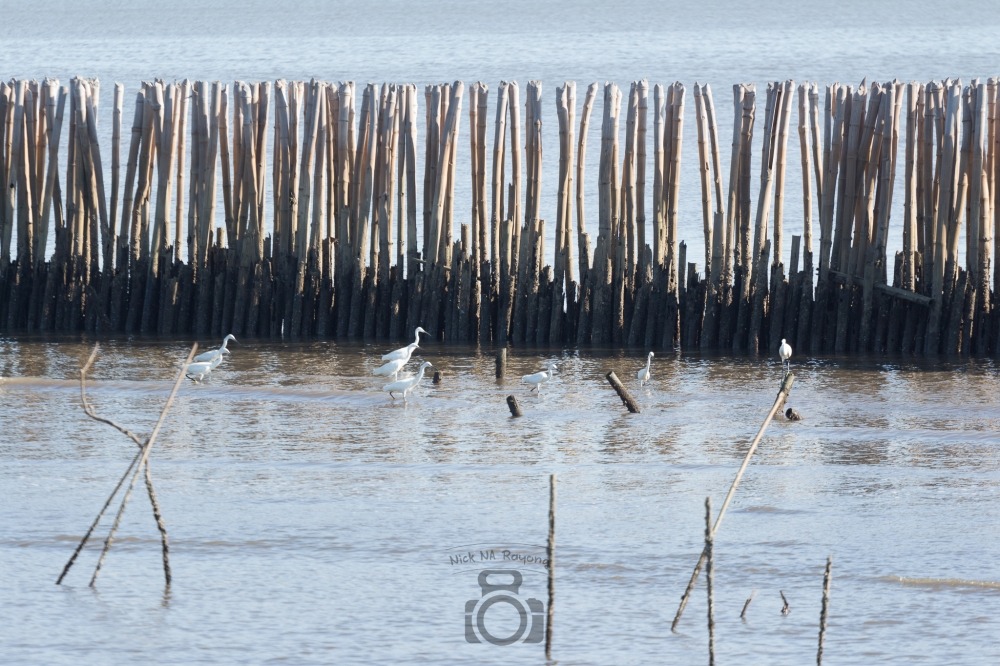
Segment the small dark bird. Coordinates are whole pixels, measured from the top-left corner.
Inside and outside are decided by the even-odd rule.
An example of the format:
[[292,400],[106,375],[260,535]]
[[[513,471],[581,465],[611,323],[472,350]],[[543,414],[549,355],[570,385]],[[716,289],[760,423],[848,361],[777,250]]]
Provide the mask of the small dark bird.
[[796,421],[801,420],[801,415],[796,411],[792,408],[789,407],[785,412],[786,418],[791,421]]

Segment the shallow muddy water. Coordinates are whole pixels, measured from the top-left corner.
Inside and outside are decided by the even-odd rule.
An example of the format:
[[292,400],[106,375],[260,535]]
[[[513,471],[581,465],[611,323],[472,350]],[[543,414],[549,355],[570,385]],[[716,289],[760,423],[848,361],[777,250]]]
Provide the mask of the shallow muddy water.
[[[78,371],[93,347],[89,340],[0,340],[0,609],[0,647],[7,663],[210,662],[543,662],[538,604],[544,605],[549,473],[558,475],[554,656],[560,663],[699,663],[707,658],[705,586],[702,577],[675,635],[669,625],[702,546],[706,496],[717,510],[781,383],[777,358],[740,359],[681,353],[654,357],[651,383],[641,389],[634,377],[644,353],[512,349],[505,380],[495,380],[493,353],[425,341],[417,354],[443,373],[440,385],[427,377],[404,404],[379,390],[384,381],[371,375],[382,347],[324,343],[234,343],[231,356],[202,384],[185,381],[151,454],[150,463],[170,537],[174,584],[164,595],[158,536],[141,482],[94,590],[87,585],[110,521],[107,517],[61,587],[53,582],[136,450],[124,436],[86,417],[80,406]],[[793,359],[794,385],[789,403],[804,420],[776,419],[765,435],[715,539],[716,652],[721,663],[803,664],[815,659],[825,560],[833,557],[833,579],[825,658],[831,663],[995,663],[1000,596],[1000,401],[997,370],[991,363],[877,358]],[[103,341],[87,391],[98,412],[143,435],[152,429],[191,341]],[[478,575],[485,569],[517,570],[523,580],[514,598],[525,615],[525,628],[511,600],[487,605]],[[622,377],[643,409],[630,416],[603,377],[612,368]],[[519,378],[556,360],[560,370],[536,397]],[[512,420],[504,399],[516,395],[526,416]],[[489,641],[520,634],[521,640],[505,647]],[[792,611],[782,616],[782,591]],[[739,612],[753,594],[744,622]]]

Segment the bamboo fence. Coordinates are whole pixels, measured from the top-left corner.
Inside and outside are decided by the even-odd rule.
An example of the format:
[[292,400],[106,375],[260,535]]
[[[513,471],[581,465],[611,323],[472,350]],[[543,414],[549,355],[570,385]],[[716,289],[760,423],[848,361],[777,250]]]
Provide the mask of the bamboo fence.
[[[400,339],[419,324],[440,341],[496,345],[598,345],[762,352],[784,337],[800,353],[874,352],[1000,354],[1000,318],[994,305],[1000,267],[994,260],[993,238],[1000,230],[997,80],[862,83],[857,86],[768,82],[759,126],[756,86],[733,85],[733,126],[728,168],[724,163],[713,92],[708,85],[653,85],[634,81],[626,92],[613,83],[589,85],[578,117],[575,83],[555,88],[559,168],[554,182],[543,178],[543,86],[501,81],[494,94],[490,150],[490,89],[485,83],[426,85],[422,111],[414,85],[310,82],[145,82],[135,93],[123,173],[120,156],[127,100],[124,86],[115,83],[110,152],[98,140],[99,81],[75,77],[68,86],[52,80],[0,82],[0,333],[77,332],[215,337]],[[678,234],[685,116],[696,128],[705,256],[691,257]],[[791,237],[790,265],[784,266],[787,170],[801,169],[804,233]],[[599,112],[601,141],[595,179],[585,166],[588,128]],[[470,182],[472,210],[456,212],[456,182]],[[543,185],[557,192],[555,211],[542,211]],[[902,230],[901,250],[888,257],[890,229]],[[789,163],[788,138],[797,130],[800,155]],[[902,219],[891,225],[894,196],[902,199]],[[469,141],[469,164],[459,164],[459,141]],[[585,210],[586,193],[596,191],[597,211]]]

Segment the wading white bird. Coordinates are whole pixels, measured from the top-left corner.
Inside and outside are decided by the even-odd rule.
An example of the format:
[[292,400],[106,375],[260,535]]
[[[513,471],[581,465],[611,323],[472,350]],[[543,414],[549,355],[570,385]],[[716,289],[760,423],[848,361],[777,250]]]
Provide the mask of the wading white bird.
[[408,353],[403,357],[388,361],[388,362],[372,371],[372,375],[385,376],[393,376],[394,379],[398,379],[398,372],[409,362],[411,353],[416,346],[415,344],[402,349],[406,349]]
[[401,392],[405,404],[407,398],[407,394],[415,388],[423,378],[425,369],[433,364],[425,360],[419,367],[417,374],[413,376],[387,384],[383,387],[383,391],[389,392],[391,399],[395,399],[394,392]]
[[649,352],[647,359],[647,363],[645,367],[640,369],[637,373],[637,378],[640,382],[640,387],[650,380],[651,376],[651,361],[654,355],[654,352]]
[[415,330],[415,341],[411,344],[388,353],[382,356],[382,361],[392,361],[404,358],[408,360],[412,353],[418,346],[420,333],[429,334],[425,330],[418,326]]
[[202,382],[221,362],[223,357],[220,353],[217,357],[209,361],[191,362],[186,369],[186,377],[196,382]]
[[218,349],[207,351],[197,355],[193,360],[196,362],[207,362],[212,361],[217,358],[221,358],[222,355],[232,353],[227,349],[227,345],[230,340],[237,342],[235,337],[231,334],[228,334],[224,339],[220,348]]
[[790,368],[790,364],[789,360],[792,354],[792,349],[785,339],[782,339],[781,344],[778,351],[780,359],[781,359],[787,373]]
[[533,385],[532,391],[536,391],[540,393],[540,385],[550,379],[557,369],[555,364],[550,362],[547,367],[547,370],[542,371],[527,375],[522,376],[522,383],[527,383]]

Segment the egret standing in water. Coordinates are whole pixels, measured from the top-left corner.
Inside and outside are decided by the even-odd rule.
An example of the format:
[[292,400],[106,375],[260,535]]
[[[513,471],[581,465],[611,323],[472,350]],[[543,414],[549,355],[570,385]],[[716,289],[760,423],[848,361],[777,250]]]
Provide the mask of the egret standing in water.
[[779,356],[785,368],[786,374],[790,369],[790,362],[789,360],[792,354],[792,349],[785,339],[782,339],[778,350]]
[[186,377],[197,383],[199,383],[209,376],[209,375],[222,361],[222,354],[220,353],[214,359],[207,361],[193,362],[188,365],[185,372]]
[[645,367],[640,369],[637,373],[637,378],[640,382],[640,387],[650,380],[651,376],[651,361],[654,355],[654,352],[648,352],[647,363]]
[[231,333],[225,337],[221,346],[219,349],[204,352],[196,356],[193,360],[195,362],[209,362],[222,357],[222,355],[232,353],[227,349],[227,345],[230,340],[237,342],[236,338]]
[[403,357],[390,360],[388,362],[372,371],[372,375],[385,376],[393,376],[394,379],[398,379],[398,372],[409,362],[412,351],[417,347],[415,343],[402,349],[407,352]]
[[425,330],[418,326],[415,330],[415,339],[413,343],[404,347],[397,349],[382,356],[382,361],[392,361],[404,358],[408,360],[413,351],[419,346],[419,333],[429,334]]
[[542,371],[527,375],[522,376],[522,383],[527,383],[532,385],[533,387],[530,391],[537,391],[540,395],[540,386],[545,382],[549,380],[556,371],[556,365],[550,362],[547,367],[547,371]]
[[389,392],[391,398],[395,400],[394,392],[401,392],[405,404],[407,398],[407,394],[415,388],[423,378],[425,369],[433,364],[425,360],[419,367],[417,374],[415,376],[396,381],[383,386],[383,391]]

